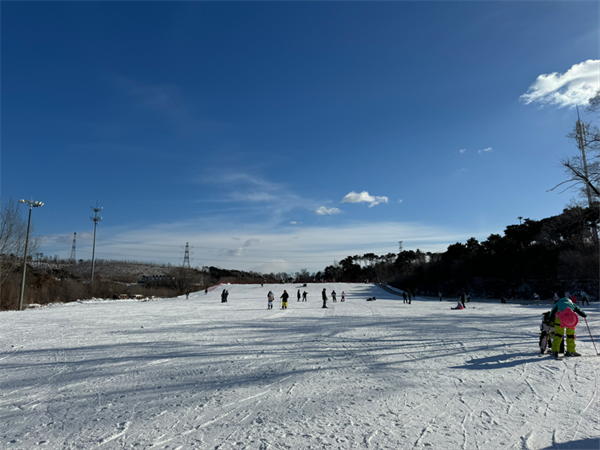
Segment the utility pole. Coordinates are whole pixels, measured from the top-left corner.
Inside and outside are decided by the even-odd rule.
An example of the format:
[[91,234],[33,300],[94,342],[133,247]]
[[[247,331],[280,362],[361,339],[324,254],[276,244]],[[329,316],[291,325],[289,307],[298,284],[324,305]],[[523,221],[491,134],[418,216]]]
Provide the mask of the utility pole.
[[75,231],[73,238],[72,248],[71,252],[70,259],[73,263],[76,263],[76,233]]
[[186,242],[185,253],[184,255],[183,268],[190,268],[189,253],[189,244],[190,243]]
[[98,207],[98,203],[96,201],[96,207],[91,207],[92,211],[96,214],[92,217],[90,217],[94,224],[93,250],[92,259],[91,285],[89,286],[93,287],[94,276],[95,262],[95,249],[96,233],[96,229],[98,224],[102,219],[102,217],[99,217],[98,214],[103,208],[102,207]]
[[[579,111],[577,106],[578,119],[576,123],[576,139],[578,147],[581,151],[584,174],[585,179],[586,193],[588,200],[588,205],[590,209],[593,209],[593,204],[592,195],[589,183],[590,183],[587,161],[586,150],[586,145],[587,141],[586,134],[586,126],[579,116]],[[598,231],[595,222],[592,222],[592,238],[596,246],[598,245]]]

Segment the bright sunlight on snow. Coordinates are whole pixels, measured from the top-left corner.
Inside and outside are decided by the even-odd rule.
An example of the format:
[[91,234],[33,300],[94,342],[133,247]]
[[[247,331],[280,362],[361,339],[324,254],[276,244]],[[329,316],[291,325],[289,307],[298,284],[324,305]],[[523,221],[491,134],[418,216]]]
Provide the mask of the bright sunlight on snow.
[[[399,297],[371,284],[329,284],[297,285],[224,285],[209,293],[192,293],[189,298],[115,301],[101,300],[49,306],[35,310],[0,312],[0,448],[5,449],[351,449],[590,449],[599,447],[598,369],[600,362],[583,319],[577,329],[577,350],[584,356],[557,361],[548,355],[539,356],[538,337],[541,315],[552,305],[521,305],[471,301],[463,311],[450,310],[457,301],[418,298],[408,305]],[[600,315],[596,304],[584,309],[597,345]],[[279,309],[279,298],[286,288],[291,297],[287,311]],[[268,311],[266,295],[271,288],[277,301],[273,310]],[[321,290],[327,288],[329,309],[321,309]],[[308,292],[308,302],[296,302],[297,289]],[[219,301],[223,286],[231,292],[227,304]],[[331,302],[331,291],[337,291],[338,302]],[[339,302],[343,290],[347,301]]]

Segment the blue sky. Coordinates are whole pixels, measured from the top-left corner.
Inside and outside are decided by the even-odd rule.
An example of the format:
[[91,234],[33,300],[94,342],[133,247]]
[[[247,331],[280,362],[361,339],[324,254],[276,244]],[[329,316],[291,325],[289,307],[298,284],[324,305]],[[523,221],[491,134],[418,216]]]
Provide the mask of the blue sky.
[[34,212],[35,233],[42,237],[41,253],[68,257],[74,232],[78,232],[77,258],[91,259],[92,205],[103,206],[95,253],[99,258],[181,263],[186,241],[192,248],[192,264],[263,271],[319,270],[350,254],[397,252],[400,239],[405,249],[444,251],[448,244],[474,237],[482,240],[523,218],[539,219],[560,213],[574,195],[546,191],[565,179],[558,160],[577,151],[566,137],[576,121],[575,101],[584,101],[599,86],[599,2],[1,2],[1,79],[2,97],[1,200],[32,198],[46,203]]

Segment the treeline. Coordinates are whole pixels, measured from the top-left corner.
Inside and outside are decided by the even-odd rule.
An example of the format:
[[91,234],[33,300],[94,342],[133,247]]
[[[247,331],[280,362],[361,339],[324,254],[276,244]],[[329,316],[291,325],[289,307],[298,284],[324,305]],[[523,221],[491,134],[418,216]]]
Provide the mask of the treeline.
[[551,297],[554,291],[561,293],[566,290],[583,289],[597,298],[600,267],[597,229],[599,220],[599,210],[596,204],[593,208],[572,207],[564,210],[562,214],[537,221],[525,218],[521,224],[507,226],[503,235],[493,234],[481,243],[473,237],[466,242],[450,245],[445,252],[435,253],[409,250],[383,256],[368,254],[360,256],[350,256],[324,270],[324,277],[344,281],[357,281],[367,279],[385,281],[393,286],[403,289],[411,289],[422,294],[435,296],[440,292],[446,296],[457,296],[466,291],[475,296],[495,298],[501,297],[532,298],[535,291],[543,298]]

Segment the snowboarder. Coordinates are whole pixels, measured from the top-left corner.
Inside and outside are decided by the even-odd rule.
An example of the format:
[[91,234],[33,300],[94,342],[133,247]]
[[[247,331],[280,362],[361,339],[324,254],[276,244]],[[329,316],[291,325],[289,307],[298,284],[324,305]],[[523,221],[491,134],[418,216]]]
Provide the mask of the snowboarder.
[[289,295],[285,289],[284,292],[280,298],[282,299],[282,309],[287,309],[287,303],[289,296]]
[[323,304],[322,308],[327,308],[326,304],[327,300],[326,290],[324,287],[322,293]]
[[299,303],[301,299],[301,295],[300,290],[298,290],[297,295],[297,300]]
[[273,308],[274,295],[272,291],[269,291],[268,296],[267,294],[268,300],[268,310],[274,309]]
[[307,301],[307,293],[305,290],[302,295],[302,301],[305,302]]
[[341,298],[341,302],[345,302],[345,293],[346,292],[342,291]]
[[550,313],[551,318],[554,319],[554,327],[555,335],[552,344],[553,355],[556,359],[560,359],[559,354],[560,345],[563,340],[563,335],[566,327],[567,340],[565,356],[581,356],[575,349],[575,329],[578,322],[578,319],[575,313],[583,317],[587,317],[587,315],[565,295],[552,309]]
[[336,293],[334,289],[331,294],[332,297],[332,301],[334,302],[338,301],[336,299]]

